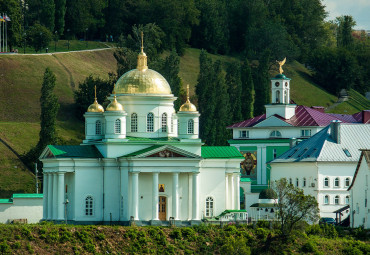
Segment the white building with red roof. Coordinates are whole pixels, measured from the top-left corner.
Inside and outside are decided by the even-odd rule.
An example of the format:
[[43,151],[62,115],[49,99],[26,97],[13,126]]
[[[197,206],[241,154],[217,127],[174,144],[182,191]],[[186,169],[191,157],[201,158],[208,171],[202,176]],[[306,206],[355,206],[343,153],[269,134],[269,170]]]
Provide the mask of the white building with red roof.
[[334,120],[338,120],[344,123],[370,123],[370,110],[364,111],[351,115],[324,113],[324,107],[316,106],[309,107],[292,104],[290,97],[290,79],[283,74],[277,74],[271,81],[271,90],[272,98],[270,104],[265,105],[266,113],[262,115],[231,125],[227,128],[233,130],[233,138],[228,141],[230,145],[235,147],[244,154],[245,159],[241,166],[241,187],[246,198],[245,201],[246,209],[258,200],[258,195],[260,191],[267,188],[270,180],[270,166],[267,162],[274,160],[300,141],[309,138],[320,131],[327,126]]

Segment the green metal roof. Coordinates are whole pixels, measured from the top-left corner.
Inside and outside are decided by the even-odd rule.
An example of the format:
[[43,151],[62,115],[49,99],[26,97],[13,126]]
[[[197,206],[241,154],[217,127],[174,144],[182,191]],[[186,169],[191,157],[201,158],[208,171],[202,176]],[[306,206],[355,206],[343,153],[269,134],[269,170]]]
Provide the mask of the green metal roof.
[[244,159],[243,155],[242,155],[236,147],[230,146],[202,146],[201,149],[201,156],[206,159],[209,158],[233,158]]
[[247,210],[243,209],[239,210],[226,210],[222,212],[219,216],[219,217],[225,215],[229,213],[236,212],[236,213],[247,212]]
[[158,148],[163,146],[165,145],[153,145],[155,146],[151,146],[147,148],[133,152],[126,155],[123,157],[133,157],[147,152]]
[[12,199],[0,199],[0,204],[12,204],[13,203]]
[[73,146],[59,145],[48,145],[48,147],[53,155],[57,158],[103,158],[103,157],[96,147],[91,145],[82,146],[78,145],[77,146],[71,145]]
[[240,181],[243,182],[251,182],[252,181],[251,178],[241,178]]
[[12,198],[43,198],[43,194],[37,194],[33,193],[31,194],[14,194],[13,193]]
[[273,78],[272,79],[272,80],[281,79],[287,80],[291,80],[292,79],[288,78],[283,74],[278,74]]
[[277,207],[277,204],[271,203],[255,203],[250,206],[250,207],[265,208]]

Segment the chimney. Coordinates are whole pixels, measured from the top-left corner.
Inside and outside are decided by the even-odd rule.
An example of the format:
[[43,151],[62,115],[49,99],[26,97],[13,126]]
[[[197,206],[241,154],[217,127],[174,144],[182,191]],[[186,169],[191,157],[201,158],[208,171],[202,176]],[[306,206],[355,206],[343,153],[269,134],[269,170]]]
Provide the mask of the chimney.
[[363,110],[362,113],[362,123],[366,124],[366,123],[370,121],[370,110]]
[[333,140],[338,144],[340,144],[340,127],[341,121],[337,120],[333,120],[330,124],[330,135]]
[[292,139],[291,137],[289,143],[290,141],[290,148],[291,148],[297,145],[297,139],[293,137]]
[[318,111],[322,113],[325,113],[325,108],[322,106],[312,106],[311,108]]

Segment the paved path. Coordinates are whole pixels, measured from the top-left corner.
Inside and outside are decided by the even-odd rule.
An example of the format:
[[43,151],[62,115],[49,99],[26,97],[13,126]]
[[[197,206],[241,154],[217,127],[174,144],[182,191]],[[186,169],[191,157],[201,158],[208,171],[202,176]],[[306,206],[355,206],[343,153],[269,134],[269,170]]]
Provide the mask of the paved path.
[[[88,52],[101,51],[114,49],[116,47],[111,47],[107,48],[93,49],[86,50],[70,51],[62,52],[44,53],[27,54],[15,53],[9,53],[3,54],[8,56],[10,55],[15,56],[27,56],[25,55],[39,56],[50,55],[50,56],[58,54],[63,54],[79,52]],[[1,53],[0,55],[1,57]]]

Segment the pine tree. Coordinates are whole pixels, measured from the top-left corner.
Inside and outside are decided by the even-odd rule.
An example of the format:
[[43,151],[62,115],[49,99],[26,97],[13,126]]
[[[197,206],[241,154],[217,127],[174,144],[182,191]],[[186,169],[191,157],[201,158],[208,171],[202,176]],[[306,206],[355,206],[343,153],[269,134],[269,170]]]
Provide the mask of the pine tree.
[[260,58],[258,67],[256,70],[254,77],[255,95],[254,110],[254,114],[256,115],[260,115],[264,113],[265,112],[264,105],[268,103],[269,103],[270,99],[269,82],[269,66],[270,52],[269,50],[265,50]]
[[39,136],[39,141],[37,145],[37,149],[43,150],[46,145],[55,143],[57,139],[56,128],[56,119],[59,107],[58,99],[53,92],[55,85],[56,78],[53,72],[47,67],[44,74],[43,82],[41,90],[40,105],[41,103],[41,128]]
[[228,124],[230,124],[231,115],[230,112],[230,99],[228,93],[228,89],[225,81],[225,77],[222,69],[222,65],[220,61],[216,61],[213,68],[214,76],[213,74],[214,80],[214,90],[218,93],[213,102],[208,102],[214,104],[214,112],[213,125],[215,128],[214,140],[210,142],[210,145],[227,145],[227,141],[230,137],[230,131],[226,128]]
[[242,91],[241,70],[241,66],[240,64],[236,62],[232,62],[227,65],[226,75],[225,79],[228,86],[228,90],[230,106],[231,123],[234,123],[239,122],[243,120],[242,109]]
[[241,92],[242,111],[243,119],[248,119],[253,117],[254,115],[254,98],[255,94],[254,87],[251,70],[248,59],[246,59],[241,68],[242,94]]
[[66,11],[66,0],[56,0],[54,1],[55,5],[55,22],[54,20],[55,26],[55,31],[58,31],[58,34],[61,35],[64,33],[64,27],[65,23],[64,19]]

